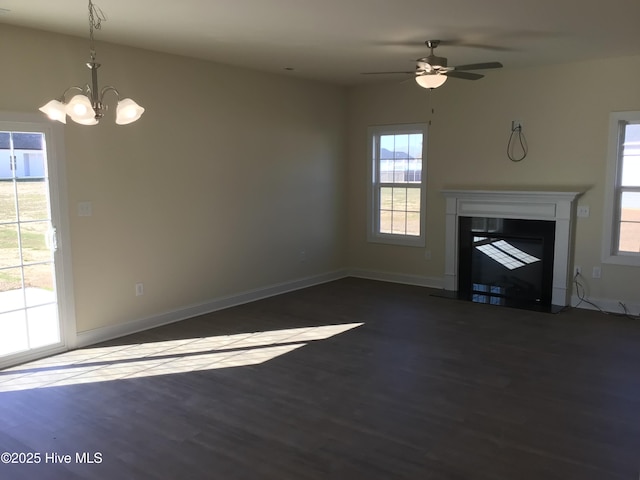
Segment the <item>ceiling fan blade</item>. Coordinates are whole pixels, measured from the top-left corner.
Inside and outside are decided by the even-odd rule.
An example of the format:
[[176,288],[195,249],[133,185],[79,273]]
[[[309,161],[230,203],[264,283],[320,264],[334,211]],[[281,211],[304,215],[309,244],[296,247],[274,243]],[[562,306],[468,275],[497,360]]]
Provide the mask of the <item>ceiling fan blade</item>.
[[[440,46],[463,47],[490,50],[501,52],[515,51],[513,48],[498,45],[479,41],[469,41],[459,38],[447,38],[449,39],[440,40]],[[424,48],[425,42],[419,38],[413,38],[415,39],[399,40],[383,40],[372,42],[373,46],[390,47],[419,48]],[[495,40],[501,40],[503,39],[497,38]],[[493,39],[491,37],[488,41]]]
[[513,48],[496,45],[486,44],[485,43],[469,42],[462,39],[451,39],[447,40],[441,40],[440,45],[446,46],[463,47],[475,48],[495,51],[504,52],[509,52],[514,50]]
[[485,76],[480,74],[469,72],[463,72],[465,71],[459,72],[455,70],[454,71],[450,71],[443,74],[447,76],[447,77],[451,77],[469,80],[476,80],[480,79],[484,77]]
[[362,72],[359,74],[364,75],[370,75],[389,74],[414,74],[417,72],[413,71],[389,71],[387,72]]
[[467,70],[488,69],[501,68],[504,66],[499,62],[488,62],[484,63],[470,64],[466,65],[456,66],[454,68],[456,71],[461,70]]

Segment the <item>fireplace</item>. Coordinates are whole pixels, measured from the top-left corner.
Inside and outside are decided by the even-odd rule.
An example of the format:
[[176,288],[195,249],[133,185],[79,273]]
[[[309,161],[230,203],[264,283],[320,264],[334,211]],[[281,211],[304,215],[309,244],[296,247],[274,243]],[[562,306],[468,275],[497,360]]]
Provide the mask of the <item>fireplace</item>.
[[445,290],[456,293],[458,297],[478,302],[548,311],[554,311],[569,304],[571,285],[572,232],[575,215],[575,201],[583,192],[512,191],[446,190],[444,194],[447,202],[446,221]]

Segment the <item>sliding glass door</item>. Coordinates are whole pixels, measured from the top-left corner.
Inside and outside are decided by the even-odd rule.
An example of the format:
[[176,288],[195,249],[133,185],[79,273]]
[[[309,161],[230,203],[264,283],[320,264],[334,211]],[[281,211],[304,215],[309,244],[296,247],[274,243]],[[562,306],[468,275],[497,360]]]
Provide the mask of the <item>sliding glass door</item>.
[[58,246],[61,237],[57,227],[59,222],[52,207],[52,198],[58,199],[57,185],[52,183],[50,174],[52,162],[56,161],[54,150],[48,147],[48,142],[55,142],[48,130],[32,124],[4,122],[0,121],[0,367],[66,348],[65,327],[63,315],[67,313],[60,306],[60,301],[67,303],[59,286],[58,275],[65,275],[63,269],[55,264],[60,258]]

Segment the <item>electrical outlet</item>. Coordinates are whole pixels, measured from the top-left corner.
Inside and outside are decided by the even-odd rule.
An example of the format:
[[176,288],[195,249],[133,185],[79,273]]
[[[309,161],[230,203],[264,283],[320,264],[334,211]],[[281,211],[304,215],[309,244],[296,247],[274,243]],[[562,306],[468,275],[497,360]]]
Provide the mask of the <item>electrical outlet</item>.
[[522,127],[522,123],[518,120],[513,120],[512,123],[511,130],[512,132],[518,129],[521,129]]
[[581,267],[579,266],[575,266],[574,269],[574,277],[578,275],[581,275]]
[[601,278],[601,267],[599,266],[594,266],[592,270],[592,278],[597,279]]
[[138,296],[142,296],[144,293],[144,288],[143,283],[136,283],[135,286],[135,295]]
[[427,260],[431,260],[432,256],[431,250],[425,250],[425,259]]

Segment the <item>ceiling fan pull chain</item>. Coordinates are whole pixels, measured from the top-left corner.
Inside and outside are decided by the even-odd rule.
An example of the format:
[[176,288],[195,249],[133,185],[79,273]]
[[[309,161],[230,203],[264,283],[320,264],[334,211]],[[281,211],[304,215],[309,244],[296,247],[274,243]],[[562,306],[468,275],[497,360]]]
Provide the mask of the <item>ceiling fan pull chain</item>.
[[427,102],[426,109],[429,114],[428,118],[427,123],[430,127],[432,125],[433,117],[435,113],[435,109],[433,105],[433,96],[432,98],[433,92],[432,94],[433,89],[428,89],[427,94]]

